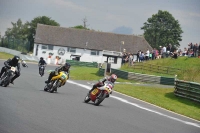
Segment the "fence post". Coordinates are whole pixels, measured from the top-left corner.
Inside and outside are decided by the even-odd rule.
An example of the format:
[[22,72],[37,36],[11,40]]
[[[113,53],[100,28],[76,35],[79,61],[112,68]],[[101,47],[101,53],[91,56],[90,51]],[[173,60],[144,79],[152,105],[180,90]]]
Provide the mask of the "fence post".
[[150,64],[150,72],[152,68],[152,64]]
[[167,67],[167,75],[169,72],[169,67]]

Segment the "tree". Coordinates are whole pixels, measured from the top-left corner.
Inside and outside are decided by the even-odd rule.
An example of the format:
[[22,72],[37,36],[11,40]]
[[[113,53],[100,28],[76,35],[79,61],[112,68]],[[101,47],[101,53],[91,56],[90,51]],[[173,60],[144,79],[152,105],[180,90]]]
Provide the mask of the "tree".
[[89,30],[91,29],[86,28],[81,25],[78,25],[76,26],[70,28],[82,29]]
[[178,42],[182,41],[182,37],[181,35],[183,32],[181,28],[178,20],[174,20],[176,19],[168,12],[159,10],[157,14],[153,14],[151,18],[148,18],[147,22],[145,22],[143,27],[140,28],[143,30],[144,30],[144,36],[148,43],[154,48],[159,48],[159,46],[165,46],[169,44],[171,44],[173,48],[174,47],[178,48],[180,45],[180,43]]
[[12,37],[12,38],[25,40],[27,38],[27,34],[26,30],[28,25],[27,24],[23,24],[21,20],[22,19],[18,19],[16,23],[12,22],[11,21],[12,27],[13,28],[7,28],[6,33],[5,31],[5,36],[8,37]]
[[41,16],[34,18],[30,23],[28,22],[25,24],[29,25],[28,35],[28,39],[30,42],[30,49],[33,50],[34,43],[34,39],[36,32],[37,25],[38,23],[48,25],[56,26],[60,26],[60,24],[50,18],[46,16]]

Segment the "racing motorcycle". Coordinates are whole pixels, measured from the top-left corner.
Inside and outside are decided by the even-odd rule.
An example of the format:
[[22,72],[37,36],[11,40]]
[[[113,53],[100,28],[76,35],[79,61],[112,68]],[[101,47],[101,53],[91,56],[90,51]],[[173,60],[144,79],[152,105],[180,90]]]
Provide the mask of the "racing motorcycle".
[[39,68],[39,73],[41,76],[41,78],[44,74],[45,65],[40,65]]
[[[66,82],[68,78],[68,73],[63,71],[62,71],[57,75],[53,76],[50,82],[51,83],[46,84],[45,88],[44,86],[44,91],[49,91],[47,92],[53,93],[53,92],[58,90],[56,89],[64,85]],[[51,72],[50,70],[49,73]]]
[[3,75],[0,81],[0,85],[4,87],[7,87],[9,84],[11,80],[15,75],[16,68],[15,67],[11,67],[10,70],[8,67],[5,73]]
[[28,66],[24,60],[22,58],[21,63],[23,67],[28,67]]
[[87,103],[91,100],[93,103],[94,101],[94,105],[98,106],[102,101],[112,93],[112,89],[114,85],[112,82],[108,81],[106,81],[105,83],[104,81],[104,86],[95,88],[92,92],[87,94],[84,100],[85,103]]

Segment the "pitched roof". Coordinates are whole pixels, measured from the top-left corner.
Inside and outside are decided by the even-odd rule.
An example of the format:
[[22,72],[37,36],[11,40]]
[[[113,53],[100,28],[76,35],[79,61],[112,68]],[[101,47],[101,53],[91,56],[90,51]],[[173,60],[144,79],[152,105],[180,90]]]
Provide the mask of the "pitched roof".
[[[71,28],[66,28],[62,27],[45,25],[41,24],[38,24],[37,26],[35,39],[35,43],[45,44],[61,46],[65,46],[79,48],[86,48],[88,49],[99,50],[120,51],[120,44],[121,46],[121,51],[123,51],[123,49],[126,49],[126,52],[135,53],[139,50],[141,50],[145,51],[148,49],[152,49],[152,48],[145,39],[145,38],[133,35],[127,35],[111,33],[95,31]],[[124,41],[124,45],[121,44],[121,41]],[[88,43],[86,47],[86,42],[88,42]]]

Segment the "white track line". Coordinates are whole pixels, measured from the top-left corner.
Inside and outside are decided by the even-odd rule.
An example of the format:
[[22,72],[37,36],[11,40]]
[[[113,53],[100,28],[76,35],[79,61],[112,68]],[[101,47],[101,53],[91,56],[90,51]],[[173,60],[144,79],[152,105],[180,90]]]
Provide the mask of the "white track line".
[[[198,123],[194,123],[186,121],[173,117],[159,112],[151,109],[149,109],[145,107],[143,107],[135,103],[130,102],[122,98],[114,96],[109,96],[111,97],[122,102],[126,103],[139,108],[150,112],[155,113],[162,116],[175,120],[181,122],[185,124],[194,126],[200,128],[200,125]],[[66,82],[80,86],[89,90],[91,89],[91,87],[86,85],[80,84],[69,80]]]

